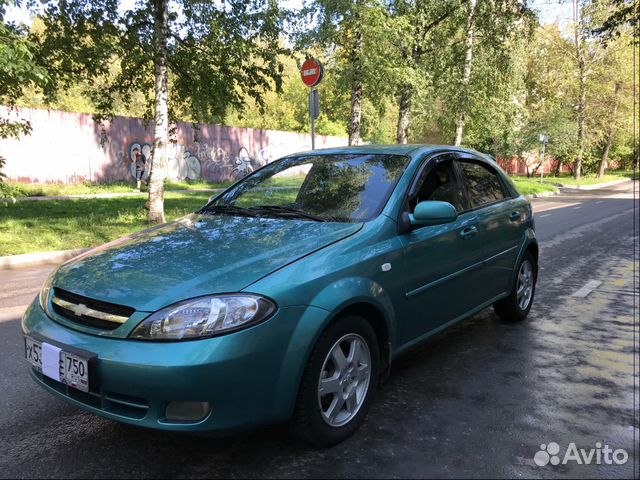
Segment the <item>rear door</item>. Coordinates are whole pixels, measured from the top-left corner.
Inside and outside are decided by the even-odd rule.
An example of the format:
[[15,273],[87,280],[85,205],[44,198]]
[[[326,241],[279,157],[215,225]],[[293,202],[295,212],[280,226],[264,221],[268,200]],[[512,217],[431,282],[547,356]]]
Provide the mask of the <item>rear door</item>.
[[464,187],[467,193],[470,210],[477,218],[479,227],[478,238],[482,243],[484,252],[483,277],[481,288],[485,302],[509,290],[509,283],[516,259],[522,236],[525,213],[520,202],[514,199],[495,167],[487,161],[471,155],[458,154],[458,162]]

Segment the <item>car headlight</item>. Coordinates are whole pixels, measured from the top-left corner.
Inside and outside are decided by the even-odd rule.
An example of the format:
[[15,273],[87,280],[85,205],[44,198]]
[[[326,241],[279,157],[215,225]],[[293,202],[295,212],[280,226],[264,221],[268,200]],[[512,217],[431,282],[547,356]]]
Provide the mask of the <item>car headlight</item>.
[[46,312],[48,311],[48,304],[52,288],[53,274],[51,274],[47,279],[43,285],[40,291],[39,296],[39,303],[41,308]]
[[267,319],[276,309],[276,305],[270,300],[260,296],[248,294],[227,294],[201,297],[180,302],[165,308],[154,313],[141,322],[130,334],[130,338],[142,340],[154,340],[163,341],[200,339],[210,337],[246,328]]

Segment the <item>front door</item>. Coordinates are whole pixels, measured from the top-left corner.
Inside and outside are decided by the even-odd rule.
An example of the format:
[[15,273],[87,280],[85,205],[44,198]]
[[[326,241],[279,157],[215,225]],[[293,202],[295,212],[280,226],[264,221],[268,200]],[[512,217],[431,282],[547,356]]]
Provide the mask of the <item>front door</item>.
[[482,244],[478,238],[478,219],[474,212],[463,213],[468,209],[467,198],[461,186],[460,177],[454,163],[454,155],[446,154],[429,160],[409,192],[405,205],[405,211],[412,212],[418,202],[432,200],[447,201],[457,209],[460,215],[456,221],[440,225],[419,227],[400,236],[404,248],[403,263],[403,284],[404,296],[401,309],[403,343],[407,343],[430,332],[459,317],[479,303],[479,298],[473,286],[480,278],[476,264],[482,261]]

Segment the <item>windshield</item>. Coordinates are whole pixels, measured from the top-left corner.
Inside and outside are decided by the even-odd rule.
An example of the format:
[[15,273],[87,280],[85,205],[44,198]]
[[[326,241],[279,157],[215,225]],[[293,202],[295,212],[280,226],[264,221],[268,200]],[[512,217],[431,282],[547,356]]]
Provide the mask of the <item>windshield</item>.
[[380,213],[408,162],[408,157],[397,155],[366,154],[313,155],[284,158],[268,165],[236,184],[202,209],[201,213],[216,213],[236,215],[288,217],[319,221],[355,222],[372,220]]

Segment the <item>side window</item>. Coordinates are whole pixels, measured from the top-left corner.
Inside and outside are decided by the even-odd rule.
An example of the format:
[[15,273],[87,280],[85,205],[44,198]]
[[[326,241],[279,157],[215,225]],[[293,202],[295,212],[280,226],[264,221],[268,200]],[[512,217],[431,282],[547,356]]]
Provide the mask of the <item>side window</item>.
[[436,165],[428,171],[419,181],[415,196],[410,201],[410,210],[412,213],[418,202],[432,200],[443,201],[451,203],[456,209],[459,212],[465,209],[465,204],[463,191],[456,177],[453,166],[452,160],[446,160]]
[[459,161],[464,173],[466,186],[467,187],[471,208],[474,208],[501,200],[506,198],[506,196],[499,178],[497,172],[491,170],[490,168],[478,163],[474,163],[466,161]]

